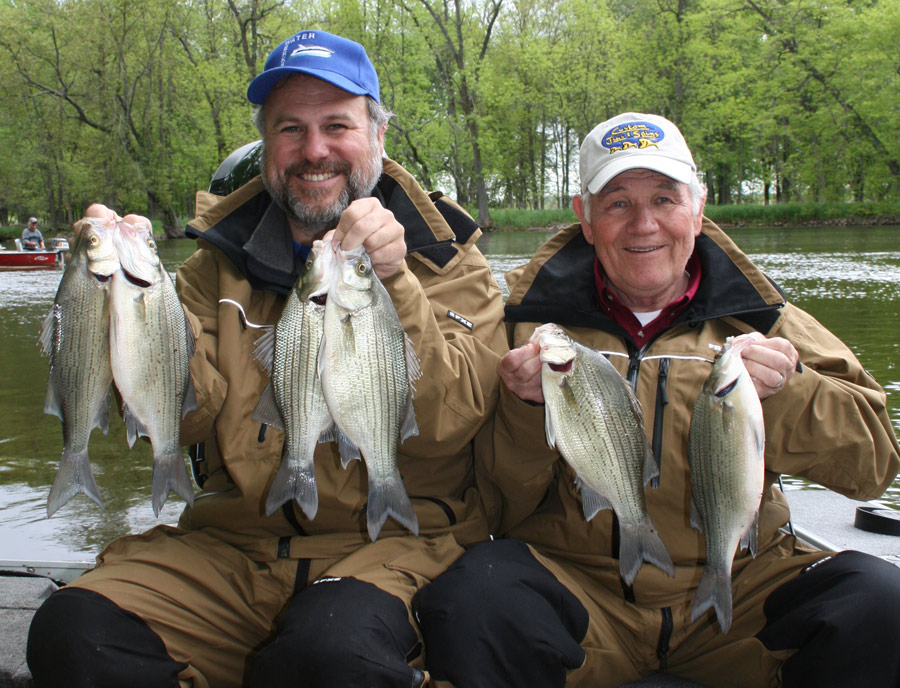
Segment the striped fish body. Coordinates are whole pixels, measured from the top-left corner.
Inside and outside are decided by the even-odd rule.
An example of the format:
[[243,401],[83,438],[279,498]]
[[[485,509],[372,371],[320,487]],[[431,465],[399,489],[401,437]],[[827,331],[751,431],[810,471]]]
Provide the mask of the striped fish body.
[[532,341],[538,342],[542,364],[542,388],[545,401],[545,426],[548,443],[557,449],[574,471],[580,488],[585,519],[589,520],[601,509],[612,508],[620,522],[620,573],[625,583],[632,584],[643,562],[651,563],[670,575],[674,575],[673,563],[647,512],[643,486],[659,473],[644,432],[640,406],[627,383],[603,355],[574,341],[560,328],[552,323],[536,328]]

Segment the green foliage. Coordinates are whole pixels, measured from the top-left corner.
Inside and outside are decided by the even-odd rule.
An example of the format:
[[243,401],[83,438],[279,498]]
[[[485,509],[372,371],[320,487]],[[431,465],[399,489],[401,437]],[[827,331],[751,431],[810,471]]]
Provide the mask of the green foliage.
[[[313,0],[309,2],[201,0],[19,0],[0,4],[0,220],[37,214],[45,226],[68,227],[92,201],[155,217],[171,232],[192,213],[195,190],[205,188],[218,164],[234,149],[257,138],[245,89],[273,46],[300,28],[328,29],[363,42],[380,75],[383,102],[397,114],[386,133],[386,150],[430,189],[440,189],[486,215],[488,206],[533,209],[567,207],[578,188],[578,148],[583,137],[601,120],[625,111],[660,113],[681,126],[709,191],[708,212],[791,214],[789,207],[834,208],[841,202],[878,203],[895,199],[900,188],[900,110],[895,106],[900,84],[900,4],[886,0],[834,3],[817,0],[448,0]],[[495,227],[509,222],[493,209]],[[748,201],[782,209],[752,209]]]

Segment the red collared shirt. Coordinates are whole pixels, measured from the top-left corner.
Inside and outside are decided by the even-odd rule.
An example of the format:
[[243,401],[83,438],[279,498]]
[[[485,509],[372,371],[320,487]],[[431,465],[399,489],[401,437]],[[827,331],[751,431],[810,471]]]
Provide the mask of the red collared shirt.
[[691,256],[686,267],[689,280],[685,293],[662,309],[658,315],[646,325],[642,325],[629,308],[625,306],[606,284],[605,273],[598,259],[594,259],[594,277],[599,302],[607,315],[627,331],[636,344],[641,347],[657,334],[671,326],[677,316],[684,311],[696,293],[699,286],[701,274],[701,262],[695,251]]

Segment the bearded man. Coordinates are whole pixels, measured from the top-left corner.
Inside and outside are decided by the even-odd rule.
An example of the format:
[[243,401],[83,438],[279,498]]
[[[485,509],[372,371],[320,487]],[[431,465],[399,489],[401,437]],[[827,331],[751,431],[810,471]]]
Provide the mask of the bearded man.
[[[421,686],[429,679],[423,669],[421,638],[408,610],[413,593],[448,567],[467,545],[489,537],[484,510],[473,481],[471,440],[494,406],[498,391],[497,364],[506,349],[501,292],[475,243],[481,232],[465,211],[444,196],[426,193],[399,164],[381,155],[389,113],[381,104],[376,73],[361,44],[321,31],[301,31],[277,47],[247,91],[262,138],[259,175],[221,199],[201,193],[197,205],[207,208],[189,223],[188,234],[198,239],[198,251],[178,269],[177,288],[198,341],[190,368],[199,406],[182,421],[182,445],[193,445],[194,476],[202,489],[175,528],[161,527],[113,542],[99,557],[99,566],[51,596],[36,614],[29,637],[28,663],[39,686],[63,686]],[[364,245],[418,355],[422,371],[414,399],[418,433],[399,447],[398,466],[418,520],[418,536],[389,519],[373,543],[366,531],[367,482],[365,464],[356,460],[343,467],[337,442],[319,443],[314,456],[319,508],[312,519],[291,499],[269,516],[266,501],[282,455],[283,433],[271,427],[263,436],[251,415],[269,379],[252,355],[261,330],[248,325],[277,323],[288,294],[304,271],[312,242],[328,234],[347,251]]]

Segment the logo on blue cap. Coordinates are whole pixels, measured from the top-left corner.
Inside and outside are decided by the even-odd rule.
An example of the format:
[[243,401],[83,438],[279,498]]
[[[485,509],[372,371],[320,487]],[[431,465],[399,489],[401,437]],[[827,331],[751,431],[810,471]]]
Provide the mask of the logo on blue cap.
[[310,45],[306,46],[301,46],[297,48],[289,55],[288,59],[293,58],[296,56],[306,56],[313,57],[330,58],[334,53],[334,51],[324,47],[315,45]]
[[609,150],[610,154],[620,151],[631,149],[644,149],[652,146],[658,148],[658,144],[666,137],[661,128],[649,122],[643,121],[632,121],[613,127],[601,139],[602,146]]

